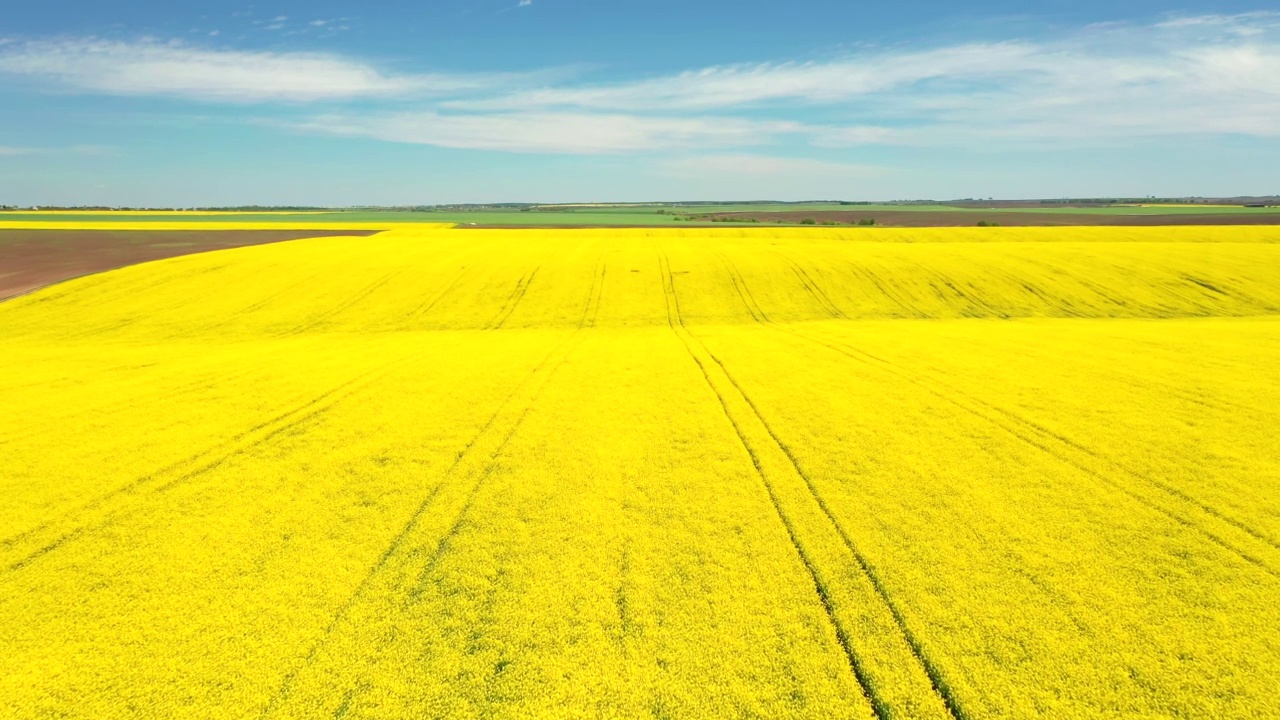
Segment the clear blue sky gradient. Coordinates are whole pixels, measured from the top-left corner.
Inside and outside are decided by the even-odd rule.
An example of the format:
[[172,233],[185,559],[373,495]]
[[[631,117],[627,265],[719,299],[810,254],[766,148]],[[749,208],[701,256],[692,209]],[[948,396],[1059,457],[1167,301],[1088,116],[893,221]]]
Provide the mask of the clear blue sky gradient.
[[0,18],[0,204],[212,205],[217,204],[427,204],[451,202],[724,199],[849,199],[1280,194],[1280,16],[1258,2],[983,2],[657,1],[634,3],[557,0],[454,0],[361,4],[346,2],[78,2],[12,3]]

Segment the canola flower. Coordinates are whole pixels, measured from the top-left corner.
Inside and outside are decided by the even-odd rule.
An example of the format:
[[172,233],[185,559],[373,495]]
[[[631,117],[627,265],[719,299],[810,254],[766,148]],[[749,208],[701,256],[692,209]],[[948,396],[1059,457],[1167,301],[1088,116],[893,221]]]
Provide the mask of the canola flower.
[[78,279],[0,304],[0,644],[0,714],[10,717],[78,716],[253,717],[1265,717],[1274,707],[1280,651],[1280,451],[1272,434],[1280,419],[1280,230],[1201,228],[506,230],[401,229],[368,238],[322,238],[178,257]]

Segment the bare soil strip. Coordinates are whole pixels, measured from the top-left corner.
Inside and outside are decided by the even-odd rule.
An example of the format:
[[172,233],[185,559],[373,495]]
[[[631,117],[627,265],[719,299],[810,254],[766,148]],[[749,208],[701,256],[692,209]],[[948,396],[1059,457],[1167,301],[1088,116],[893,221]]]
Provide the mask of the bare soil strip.
[[149,261],[208,251],[316,237],[373,235],[374,231],[261,230],[167,231],[27,230],[0,230],[0,301],[69,279]]

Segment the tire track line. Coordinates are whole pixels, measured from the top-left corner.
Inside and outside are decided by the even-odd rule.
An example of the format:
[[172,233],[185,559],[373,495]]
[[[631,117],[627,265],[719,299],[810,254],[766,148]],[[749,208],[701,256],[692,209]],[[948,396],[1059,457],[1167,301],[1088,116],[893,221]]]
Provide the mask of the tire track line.
[[847,319],[845,315],[831,300],[826,293],[795,260],[780,250],[774,249],[773,253],[784,260],[791,268],[806,290],[823,309],[829,315],[835,319]]
[[285,337],[299,335],[313,329],[357,304],[387,284],[396,276],[403,273],[403,270],[397,270],[386,274],[357,293],[309,322],[281,334],[276,337]]
[[469,268],[463,267],[444,288],[439,291],[433,298],[422,302],[407,314],[407,318],[418,319],[426,315],[446,296],[455,288],[468,273]]
[[[522,424],[541,391],[577,345],[578,333],[551,351],[503,401],[486,422],[466,444],[377,559],[357,584],[351,595],[342,603],[297,667],[286,675],[279,688],[261,712],[260,718],[275,713],[288,699],[300,675],[312,667],[360,602],[370,596],[375,585],[386,576],[397,556],[402,554],[436,505],[448,502],[440,497],[452,489],[457,496],[459,488],[449,488],[453,480],[477,476],[469,489],[462,493],[461,507],[451,514],[453,518],[429,555],[424,567],[429,571],[449,549],[448,541],[457,534],[499,455]],[[417,553],[411,552],[399,564],[408,564]],[[405,602],[401,609],[412,603]]]
[[[1280,576],[1276,569],[1256,556],[1237,547],[1203,526],[1139,495],[1101,473],[1078,462],[1068,453],[1056,452],[1014,431],[1004,423],[983,414],[957,400],[958,396],[1000,415],[1044,438],[1050,438],[1127,474],[1140,482],[1145,482],[1279,551],[1280,543],[1242,522],[1225,514],[1168,484],[1142,474],[1088,447],[1018,414],[964,392],[945,382],[922,373],[907,371],[884,359],[860,349],[847,346],[840,348],[791,328],[766,320],[767,326],[828,347],[842,354],[888,372],[926,389],[931,393],[976,415],[1060,460],[1121,491],[1145,505],[1207,536],[1210,540],[1271,574]],[[776,254],[787,259],[781,252],[774,250]],[[939,386],[948,392],[939,391]]]
[[[218,468],[232,458],[266,443],[280,434],[322,415],[339,403],[355,395],[397,368],[416,359],[421,353],[415,353],[375,368],[330,389],[296,407],[257,424],[208,449],[143,476],[93,501],[42,525],[5,541],[6,550],[27,546],[4,560],[8,572],[19,571],[83,534],[99,530],[132,513],[151,496],[188,482]],[[75,527],[65,530],[56,529],[59,522],[68,519]],[[79,517],[91,512],[97,517],[84,522]]]
[[[952,717],[959,720],[967,717],[942,673],[925,652],[921,644],[909,627],[903,614],[888,592],[878,574],[836,517],[813,481],[792,450],[777,434],[754,402],[724,364],[699,337],[689,331],[690,336],[695,340],[718,367],[728,381],[745,402],[778,449],[782,451],[797,475],[803,480],[808,491],[875,590],[879,599],[885,605],[916,660],[928,676],[933,690],[943,701]],[[754,299],[741,276],[731,262],[726,259],[725,264],[731,275],[736,275],[735,285],[741,283],[748,297]],[[772,322],[761,312],[762,324],[773,326]],[[791,263],[798,276],[807,277],[795,264]],[[826,309],[835,318],[839,311],[832,306]],[[817,300],[818,292],[805,284],[811,295]],[[785,260],[791,261],[778,251],[773,251]]]
[[[233,373],[221,373],[199,370],[202,374],[195,378],[196,370],[190,370],[186,376],[172,372],[160,378],[148,377],[144,374],[134,375],[126,381],[116,380],[113,385],[119,389],[121,397],[105,398],[75,398],[75,410],[66,410],[60,415],[49,415],[39,419],[23,418],[23,432],[16,432],[0,437],[0,447],[17,444],[38,437],[47,436],[50,426],[61,428],[68,422],[76,417],[88,414],[97,417],[106,416],[137,405],[140,398],[154,399],[160,397],[171,404],[181,405],[183,399],[209,389],[215,383],[231,383],[250,376],[254,369],[240,369]],[[160,381],[180,381],[172,387],[158,387]],[[67,393],[72,388],[65,386],[52,389]],[[134,369],[143,370],[148,366],[141,366]]]
[[498,315],[485,326],[485,330],[496,330],[501,329],[517,309],[546,259],[545,257],[530,273],[520,279],[512,293],[504,304]]
[[[204,458],[217,453],[224,448],[231,447],[241,440],[264,427],[283,420],[316,404],[356,380],[349,380],[298,406],[270,418],[234,435],[230,438],[188,457],[168,464],[107,493],[92,501],[67,512],[68,515],[81,513],[95,509],[119,495],[131,493],[150,481],[180,470],[185,466],[198,463]],[[56,519],[4,540],[0,544],[11,545],[47,528],[58,521]]]
[[[1204,536],[1212,542],[1273,576],[1280,577],[1280,572],[1270,563],[1230,541],[1211,529],[1109,477],[1104,473],[1081,462],[1069,452],[1053,449],[1052,444],[1064,445],[1126,474],[1142,483],[1150,485],[1172,497],[1268,546],[1263,553],[1270,555],[1276,546],[1269,538],[1205,505],[1175,488],[1139,474],[1092,450],[1017,414],[986,402],[936,379],[904,369],[860,349],[810,336],[792,328],[775,325],[775,329],[825,347],[924,389],[931,394],[1004,430],[1015,437],[1117,490],[1147,507]],[[986,409],[986,413],[958,399],[958,397]]]
[[[1169,382],[1153,376],[1129,370],[1118,364],[1114,356],[1110,354],[1102,357],[1087,356],[1073,358],[1074,362],[1087,365],[1090,373],[1105,373],[1132,386],[1140,386],[1154,391],[1176,396],[1187,402],[1216,412],[1250,416],[1254,419],[1264,422],[1276,422],[1275,413],[1263,407],[1236,402],[1226,398],[1205,395],[1176,382]],[[1218,364],[1211,371],[1220,372],[1234,372],[1236,367]],[[1034,346],[1020,344],[1015,351],[1019,353],[1037,350]],[[973,347],[980,347],[981,343],[969,342]]]
[[[388,574],[396,557],[404,553],[413,535],[418,534],[424,520],[436,505],[448,502],[440,499],[455,479],[474,477],[469,489],[462,493],[460,506],[456,511],[439,513],[453,518],[433,546],[400,608],[402,612],[419,602],[432,572],[450,549],[450,544],[462,528],[500,455],[521,426],[543,390],[586,336],[581,331],[586,323],[580,323],[578,329],[548,353],[507,397],[465,446],[375,562],[357,584],[351,595],[343,602],[295,669],[288,673],[259,716],[266,717],[277,711],[290,697],[299,677],[312,667],[362,600],[371,596],[374,586]],[[584,311],[584,319],[594,297],[597,312],[605,275],[601,261],[601,274],[594,276]],[[396,566],[408,564],[420,553],[412,549]],[[352,689],[343,696],[343,703],[349,706],[357,693]],[[385,651],[385,644],[374,652],[375,657]]]
[[729,275],[732,284],[743,304],[755,322],[768,322],[769,320],[746,285],[736,267],[724,254],[716,252],[716,255],[721,261]]
[[595,327],[602,299],[603,290],[607,267],[605,260],[601,258],[598,262],[599,271],[598,276],[593,274],[593,284],[584,308],[581,320],[578,325],[578,330],[587,327]]
[[[873,711],[882,720],[903,714],[913,717],[926,716],[964,718],[934,684],[916,651],[902,634],[891,609],[878,597],[874,581],[865,573],[847,578],[857,585],[847,587],[830,582],[822,566],[857,567],[858,556],[846,557],[850,547],[841,537],[829,538],[825,544],[813,532],[843,534],[830,524],[830,518],[820,515],[821,503],[809,508],[784,499],[776,481],[787,475],[793,476],[787,484],[800,486],[807,481],[774,438],[773,448],[752,435],[773,436],[753,407],[742,417],[743,410],[730,407],[745,403],[750,408],[750,402],[724,372],[723,365],[685,325],[668,260],[664,254],[658,259],[663,277],[669,324],[698,368],[745,449],[779,519],[810,578],[851,671]],[[854,613],[855,627],[879,626],[870,635],[880,637],[882,654],[896,655],[902,660],[879,668],[870,666],[857,648],[842,616]],[[820,560],[815,557],[814,548],[845,549]],[[802,525],[796,518],[806,516],[805,528],[811,542],[801,540]],[[866,614],[877,606],[890,617],[870,617]],[[812,493],[796,487],[803,497],[816,501]],[[934,699],[923,704],[916,701],[926,696]],[[747,427],[752,418],[761,428]],[[885,673],[897,671],[898,675],[889,679]],[[736,399],[725,393],[737,389]],[[726,378],[729,382],[713,380],[713,376]],[[708,362],[700,356],[704,353],[712,359]]]
[[703,347],[730,383],[737,391],[768,434],[770,438],[786,457],[827,519],[859,566],[892,616],[898,628],[913,654],[930,679],[933,689],[946,705],[952,717],[958,720],[968,717],[957,700],[954,692],[946,681],[937,665],[931,660],[918,639],[907,624],[905,617],[887,589],[874,567],[856,545],[844,527],[839,521],[814,482],[811,475],[806,471],[790,446],[779,437],[752,399],[728,370],[722,361],[697,337],[693,336]]
[[[498,328],[504,322],[510,311],[514,311],[514,303],[518,303],[521,296],[524,290],[526,280],[532,276],[524,275],[517,282],[515,287],[501,305],[497,314],[488,322],[484,325],[482,329],[489,330]],[[536,268],[534,271],[536,275]]]

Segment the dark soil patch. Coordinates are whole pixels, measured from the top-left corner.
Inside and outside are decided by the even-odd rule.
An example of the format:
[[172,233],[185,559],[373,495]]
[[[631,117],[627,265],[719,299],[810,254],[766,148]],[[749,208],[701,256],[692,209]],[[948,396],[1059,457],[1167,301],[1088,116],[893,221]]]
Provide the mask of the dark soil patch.
[[208,251],[316,237],[373,235],[374,231],[223,230],[211,231],[114,231],[80,230],[0,230],[0,300],[23,294],[54,283],[85,275],[149,261]]
[[876,226],[895,227],[971,227],[983,222],[1007,226],[1167,226],[1190,225],[1280,225],[1280,213],[1131,215],[1014,212],[934,211],[816,211],[818,212],[718,213],[706,217],[732,222],[751,222],[756,219],[762,224],[778,223],[796,224],[811,219],[816,224],[859,225],[862,221],[874,220]]
[[640,224],[502,224],[466,223],[456,225],[455,229],[466,230],[543,229],[585,230],[614,229],[644,229],[667,228],[682,228],[687,226],[683,223]]

